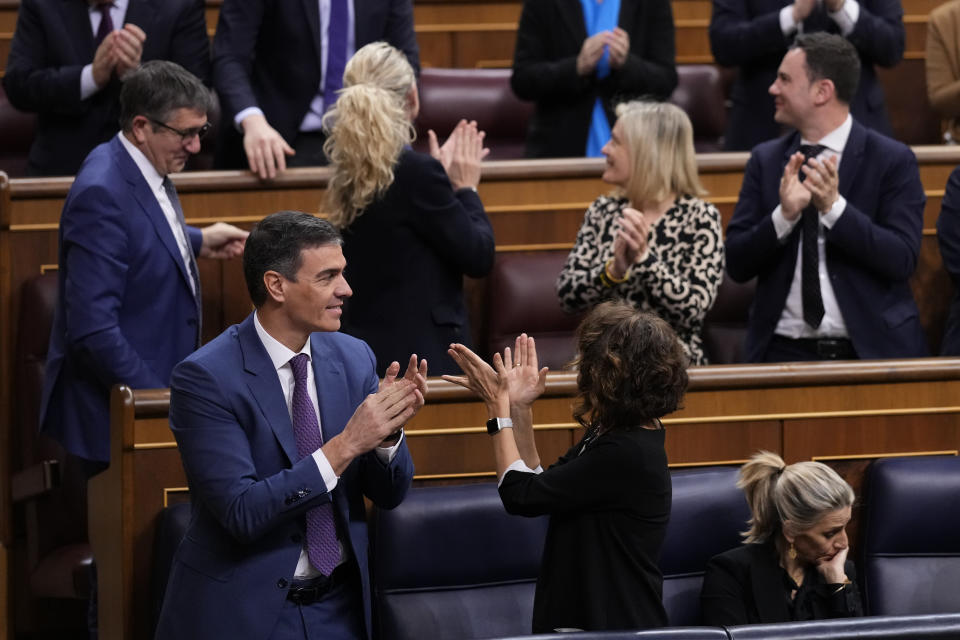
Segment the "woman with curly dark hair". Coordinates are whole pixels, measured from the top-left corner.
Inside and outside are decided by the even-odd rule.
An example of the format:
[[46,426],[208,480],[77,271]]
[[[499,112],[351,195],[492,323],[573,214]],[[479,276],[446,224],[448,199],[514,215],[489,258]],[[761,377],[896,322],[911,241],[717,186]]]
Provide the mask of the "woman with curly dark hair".
[[662,577],[657,562],[670,513],[671,484],[664,447],[664,428],[659,418],[677,409],[687,387],[687,357],[677,336],[665,321],[622,302],[607,302],[596,307],[578,328],[578,391],[574,417],[587,430],[582,439],[546,471],[542,469],[533,434],[532,403],[545,389],[547,368],[540,369],[533,337],[518,336],[513,353],[495,354],[492,368],[462,344],[451,345],[450,353],[466,375],[443,377],[476,392],[486,405],[490,419],[486,426],[493,439],[501,497],[509,513],[527,516],[551,515],[534,603],[533,633],[565,628],[592,630],[640,629],[666,626],[667,620],[662,601]]

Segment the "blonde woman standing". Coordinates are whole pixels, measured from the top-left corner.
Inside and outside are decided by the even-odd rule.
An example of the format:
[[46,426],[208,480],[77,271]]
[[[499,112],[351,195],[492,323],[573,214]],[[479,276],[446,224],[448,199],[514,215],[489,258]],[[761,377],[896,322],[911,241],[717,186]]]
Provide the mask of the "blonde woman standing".
[[619,105],[611,137],[602,150],[607,164],[601,179],[617,187],[615,195],[598,197],[588,209],[574,245],[555,285],[562,308],[571,312],[587,310],[605,300],[622,299],[640,310],[654,313],[673,326],[693,365],[707,364],[701,334],[704,317],[714,302],[723,273],[724,253],[720,215],[716,207],[700,198],[704,192],[698,179],[690,120],[680,108],[668,103],[634,101]]
[[431,130],[429,155],[415,152],[409,146],[414,137],[413,122],[419,112],[419,96],[413,70],[402,52],[382,42],[363,46],[347,64],[339,100],[323,120],[328,136],[324,149],[333,169],[324,204],[330,220],[343,234],[348,279],[354,291],[343,316],[343,331],[366,341],[374,351],[381,376],[392,360],[404,361],[412,352],[428,360],[431,375],[458,371],[446,351],[450,343],[470,342],[470,329],[462,292],[463,276],[482,277],[492,268],[494,253],[493,231],[476,190],[480,180],[480,163],[490,150],[483,148],[483,134],[474,122],[461,121],[442,147]]
[[854,496],[852,488],[831,468],[819,462],[806,461],[788,465],[775,453],[760,452],[741,468],[738,486],[743,489],[752,514],[743,546],[715,556],[708,564],[701,593],[703,623],[709,625],[732,625],[810,620],[863,616],[862,605],[856,583],[853,563],[847,558],[849,549],[845,527],[850,520]]

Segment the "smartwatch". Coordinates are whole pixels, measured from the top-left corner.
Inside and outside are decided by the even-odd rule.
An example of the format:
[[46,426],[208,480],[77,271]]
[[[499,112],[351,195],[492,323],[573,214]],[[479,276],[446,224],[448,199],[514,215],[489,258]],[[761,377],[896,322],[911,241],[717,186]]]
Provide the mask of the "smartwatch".
[[486,427],[488,435],[494,435],[505,428],[513,428],[513,424],[511,418],[501,418],[490,418],[486,423]]

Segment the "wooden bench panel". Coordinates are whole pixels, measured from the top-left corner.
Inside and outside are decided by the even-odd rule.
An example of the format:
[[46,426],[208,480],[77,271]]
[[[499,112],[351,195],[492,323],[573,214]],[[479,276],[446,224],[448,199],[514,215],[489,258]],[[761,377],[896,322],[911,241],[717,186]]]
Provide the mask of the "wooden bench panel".
[[[889,454],[954,453],[960,448],[960,358],[848,363],[705,367],[691,369],[691,384],[684,409],[666,419],[668,459],[673,467],[739,463],[761,448],[778,452],[789,462],[820,458],[839,469],[859,490],[866,460]],[[165,422],[169,394],[167,390],[132,391],[118,386],[112,398],[112,466],[91,482],[91,534],[100,574],[100,625],[105,637],[147,637],[150,621],[150,568],[153,524],[164,505],[186,498],[184,476],[172,435]],[[472,394],[438,379],[430,379],[426,405],[406,431],[417,469],[416,483],[492,480],[494,464],[489,439],[482,426],[487,412]],[[550,373],[546,395],[535,406],[535,428],[543,459],[548,463],[566,449],[580,433],[569,412],[576,381],[571,373]]]

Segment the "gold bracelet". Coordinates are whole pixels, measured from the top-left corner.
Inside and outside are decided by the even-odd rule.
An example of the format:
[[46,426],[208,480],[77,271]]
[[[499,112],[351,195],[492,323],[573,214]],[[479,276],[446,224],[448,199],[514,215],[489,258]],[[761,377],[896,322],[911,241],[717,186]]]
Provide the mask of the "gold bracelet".
[[621,284],[627,281],[630,275],[630,269],[629,267],[621,278],[615,278],[609,270],[615,259],[611,258],[604,264],[603,275],[607,282],[614,284]]
[[840,586],[830,595],[835,595],[839,593],[852,583],[852,581],[848,579],[850,578],[845,578],[844,582],[840,584]]

